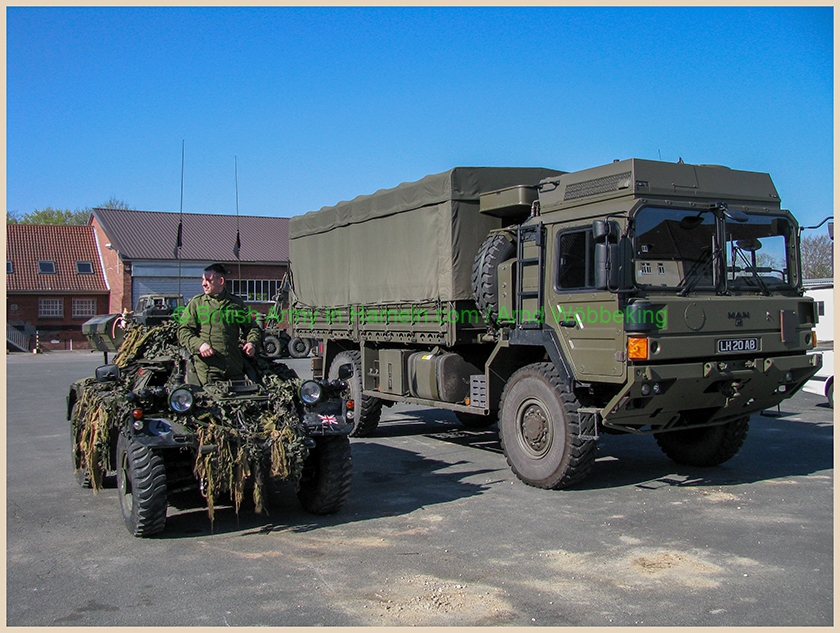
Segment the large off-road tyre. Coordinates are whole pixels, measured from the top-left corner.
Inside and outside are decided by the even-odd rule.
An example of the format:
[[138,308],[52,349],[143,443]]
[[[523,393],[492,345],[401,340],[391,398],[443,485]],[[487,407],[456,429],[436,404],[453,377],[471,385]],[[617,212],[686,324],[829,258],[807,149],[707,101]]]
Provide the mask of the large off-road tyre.
[[749,415],[721,425],[660,433],[653,435],[662,450],[671,460],[680,465],[706,467],[719,465],[732,458],[740,449],[746,437],[749,426]]
[[279,338],[270,334],[264,334],[263,339],[263,351],[266,356],[270,358],[277,358],[282,356],[283,346]]
[[122,512],[126,525],[130,533],[138,537],[148,537],[162,532],[165,525],[167,506],[167,493],[165,464],[162,457],[149,448],[120,434],[117,447],[117,484]]
[[332,381],[339,378],[339,368],[343,365],[352,364],[352,376],[346,380],[350,386],[351,398],[355,404],[354,430],[349,434],[353,437],[366,437],[371,435],[378,425],[381,415],[382,401],[376,398],[362,395],[363,388],[361,358],[361,353],[355,349],[338,353],[329,367],[328,379]]
[[523,367],[512,375],[502,393],[499,420],[500,441],[509,465],[518,478],[528,485],[548,489],[566,488],[578,482],[588,474],[596,458],[597,440],[581,439],[578,409],[580,405],[574,393],[568,390],[552,363],[537,363]]
[[488,428],[497,422],[498,418],[498,412],[492,412],[488,416],[460,411],[456,411],[455,415],[459,422],[466,428],[478,430]]
[[333,514],[339,511],[349,495],[352,475],[352,464],[350,442],[348,436],[327,436],[318,439],[316,447],[311,450],[305,462],[297,494],[299,500],[303,508],[310,513],[321,515]]
[[515,256],[516,252],[516,244],[503,234],[495,234],[488,237],[479,248],[474,261],[472,271],[472,286],[473,296],[480,313],[489,324],[495,325],[499,314],[498,273],[497,267],[501,263]]
[[288,349],[289,353],[292,358],[306,358],[310,353],[312,346],[311,340],[307,338],[293,337],[288,344]]

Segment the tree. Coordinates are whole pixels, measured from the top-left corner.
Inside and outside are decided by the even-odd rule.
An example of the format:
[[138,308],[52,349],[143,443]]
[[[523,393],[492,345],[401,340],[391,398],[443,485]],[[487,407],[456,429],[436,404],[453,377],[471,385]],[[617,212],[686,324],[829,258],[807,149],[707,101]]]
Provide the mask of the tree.
[[801,243],[802,273],[804,279],[821,279],[833,277],[833,242],[828,235],[822,235],[810,236],[802,238]]
[[[72,211],[68,209],[56,209],[49,207],[40,210],[35,210],[21,216],[16,212],[7,211],[7,224],[29,224],[52,225],[85,225],[89,223],[92,208],[78,209]],[[112,196],[108,201],[97,208],[129,210],[132,208],[129,204]]]

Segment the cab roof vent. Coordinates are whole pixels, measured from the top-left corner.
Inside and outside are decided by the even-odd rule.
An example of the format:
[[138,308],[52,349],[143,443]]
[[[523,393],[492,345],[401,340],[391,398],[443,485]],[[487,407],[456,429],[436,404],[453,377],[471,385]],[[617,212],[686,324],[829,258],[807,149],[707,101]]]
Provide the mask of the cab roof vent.
[[603,194],[630,188],[632,180],[632,175],[629,170],[628,172],[603,177],[567,185],[564,194],[564,201],[574,200],[591,196]]

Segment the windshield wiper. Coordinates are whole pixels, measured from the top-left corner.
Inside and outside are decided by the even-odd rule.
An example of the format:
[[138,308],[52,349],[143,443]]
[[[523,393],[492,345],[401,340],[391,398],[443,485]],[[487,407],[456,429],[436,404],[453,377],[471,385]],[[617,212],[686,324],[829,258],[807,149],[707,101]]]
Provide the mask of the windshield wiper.
[[[732,249],[741,259],[745,265],[745,270],[749,270],[761,289],[763,295],[769,296],[770,292],[764,281],[759,276],[754,265],[749,262],[741,249],[736,246]],[[735,263],[733,260],[733,268]]]
[[699,273],[711,262],[713,251],[708,245],[701,250],[700,257],[687,272],[679,284],[681,286],[685,283],[685,287],[678,293],[678,296],[685,296],[698,284],[702,277]]

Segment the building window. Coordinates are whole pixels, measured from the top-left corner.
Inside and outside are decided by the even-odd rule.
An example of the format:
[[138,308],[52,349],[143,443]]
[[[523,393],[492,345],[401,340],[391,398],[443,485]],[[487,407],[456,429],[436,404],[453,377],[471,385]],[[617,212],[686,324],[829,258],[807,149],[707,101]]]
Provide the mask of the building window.
[[62,298],[39,298],[39,318],[60,318],[64,316],[64,302]]
[[233,279],[228,281],[230,292],[246,301],[268,303],[273,302],[274,298],[281,286],[281,282],[276,280],[268,280],[266,279],[256,280]]
[[77,274],[93,274],[93,269],[92,262],[88,261],[76,261]]
[[642,262],[641,265],[641,274],[645,275],[649,275],[652,274],[651,265],[649,262]]
[[658,273],[661,274],[665,274],[665,268],[664,263],[660,262],[658,264]]
[[96,299],[90,299],[74,298],[72,301],[72,318],[88,318],[96,315]]
[[54,261],[43,260],[38,262],[38,269],[40,274],[55,274],[56,272],[55,265]]
[[14,270],[13,262],[11,260],[7,260],[7,274],[13,274]]

